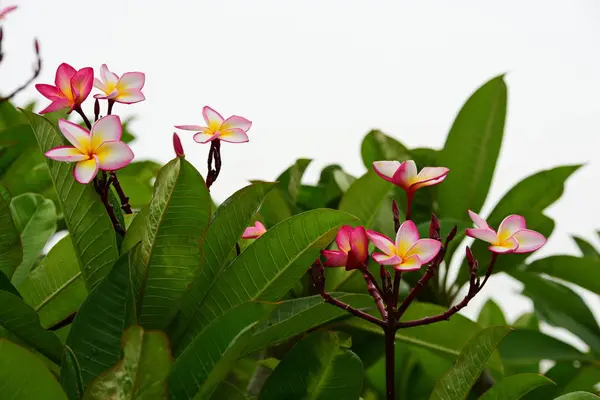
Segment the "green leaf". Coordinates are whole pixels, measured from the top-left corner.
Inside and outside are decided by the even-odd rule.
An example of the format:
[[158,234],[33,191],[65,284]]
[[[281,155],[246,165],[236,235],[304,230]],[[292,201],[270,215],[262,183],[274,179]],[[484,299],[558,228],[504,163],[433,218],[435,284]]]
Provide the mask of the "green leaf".
[[518,317],[512,325],[513,327],[539,331],[540,327],[539,320],[534,312],[527,312],[522,314]]
[[122,187],[126,189],[126,194],[130,198],[129,203],[133,208],[140,209],[147,205],[151,201],[153,192],[153,181],[161,167],[158,163],[151,161],[140,161],[133,162],[124,168],[118,171],[118,177]]
[[[14,196],[26,193],[37,193],[57,202],[56,194],[44,155],[39,150],[34,138],[33,146],[26,149],[7,169],[2,178],[4,184]],[[32,128],[27,126],[30,133]],[[22,178],[27,175],[27,179]]]
[[[62,346],[59,340],[54,333],[44,330],[40,324],[39,318],[33,309],[29,306],[19,297],[7,291],[0,291],[0,327],[5,329],[25,345],[34,349],[55,363],[60,365],[62,353]],[[4,354],[1,358],[0,359],[4,358]]]
[[438,382],[435,387],[430,399],[451,400],[459,400],[466,399],[469,393],[471,388],[478,378],[483,370],[488,359],[494,352],[496,348],[502,340],[512,329],[508,327],[492,327],[481,330],[475,337],[474,336],[462,350],[457,360],[454,365]]
[[189,318],[191,325],[176,345],[176,354],[180,353],[183,349],[200,330],[219,315],[234,306],[252,300],[277,301],[288,292],[319,256],[320,251],[333,240],[339,227],[354,220],[352,216],[336,210],[318,209],[299,214],[284,221],[269,230],[244,250],[222,273],[212,284],[204,301]]
[[22,282],[30,271],[41,254],[47,242],[55,233],[57,226],[57,218],[56,209],[53,202],[38,194],[28,193],[14,197],[11,201],[10,207],[15,224],[20,233],[23,246],[23,259],[21,263],[14,272],[11,280],[16,287]]
[[70,236],[66,235],[54,246],[35,269],[28,275],[18,287],[26,303],[30,305],[38,313],[42,326],[46,328],[53,326],[77,311],[86,298],[88,293],[81,275]]
[[[81,307],[71,326],[66,344],[73,352],[79,361],[81,369],[81,378],[85,387],[94,379],[119,361],[121,357],[121,338],[125,330],[134,320],[133,292],[131,287],[130,276],[134,254],[139,247],[136,247],[129,252],[120,257],[108,275],[90,294]],[[61,383],[71,399],[76,399],[78,380],[65,362],[60,373]]]
[[592,359],[589,355],[584,354],[572,346],[557,339],[535,330],[525,329],[516,329],[499,345],[499,351],[504,363],[514,365],[528,365],[532,363],[536,363],[542,360],[565,361],[580,361]]
[[378,130],[372,130],[364,138],[361,145],[361,152],[363,163],[369,171],[372,167],[374,161],[390,160],[403,161],[411,159],[410,151],[406,147],[396,140]]
[[523,293],[532,299],[536,310],[543,320],[552,325],[565,328],[578,336],[592,348],[595,352],[600,352],[600,328],[595,319],[593,314],[581,298],[573,291],[564,285],[544,279],[537,275],[529,273],[513,272],[511,275],[522,282],[525,286]]
[[592,257],[578,257],[566,255],[560,255],[556,256],[552,256],[537,260],[526,266],[526,271],[536,273],[541,273],[573,283],[600,295],[600,258]]
[[2,190],[0,193],[0,271],[10,278],[23,259],[23,248],[20,235],[18,230],[14,223],[10,209],[10,200],[7,194]]
[[124,357],[119,363],[91,383],[85,393],[84,400],[103,400],[107,399],[132,400],[144,400],[165,399],[167,391],[166,381],[170,371],[172,362],[169,347],[168,337],[163,333],[156,331],[145,331],[139,326],[132,326],[123,334],[123,347]]
[[34,135],[29,124],[25,123],[12,126],[6,129],[0,128],[0,177],[4,178],[6,172],[14,162],[33,147],[37,147]]
[[484,305],[481,310],[478,317],[477,321],[480,326],[484,327],[498,326],[502,326],[507,325],[506,320],[502,311],[498,304],[491,299],[489,299]]
[[297,197],[301,184],[301,179],[312,160],[308,159],[298,159],[296,162],[280,175],[276,180],[278,182],[278,186],[291,209],[293,210],[295,206]]
[[538,387],[543,385],[554,384],[551,380],[542,375],[531,373],[526,373],[522,374],[519,374],[508,377],[497,383],[482,395],[479,400],[516,400],[522,398],[524,395]]
[[321,400],[332,399],[358,399],[362,391],[363,379],[363,369],[362,364],[358,356],[348,349],[350,343],[332,332],[317,332],[310,335],[295,345],[284,357],[269,377],[265,383],[259,397],[260,400],[284,399],[294,400],[299,399]]
[[210,400],[219,400],[223,399],[232,400],[247,400],[246,395],[242,391],[232,384],[228,382],[224,381],[218,387],[213,394]]
[[207,399],[225,377],[237,359],[241,354],[248,339],[251,335],[257,320],[261,319],[273,306],[254,302],[247,302],[232,308],[226,311],[216,318],[197,334],[193,338],[189,346],[177,357],[171,374],[169,378],[169,392],[172,399]]
[[[96,286],[108,272],[118,257],[118,249],[115,235],[112,224],[99,198],[92,185],[83,185],[76,182],[72,175],[72,164],[46,159],[47,164],[57,193],[59,205],[64,214],[64,218],[72,239],[80,269],[88,288]],[[42,117],[29,112],[23,111],[32,127],[41,152],[44,153],[54,147],[64,145],[64,140],[51,123]]]
[[56,400],[66,400],[67,398],[59,384],[52,374],[38,357],[21,347],[4,339],[0,339],[0,372],[0,398],[14,400],[29,400],[33,399]]
[[22,297],[20,293],[17,290],[12,284],[6,275],[0,270],[0,291],[6,291],[19,297]]
[[135,215],[127,228],[125,236],[121,245],[121,254],[126,252],[142,241],[145,233],[146,225],[146,221],[148,210],[148,205]]
[[273,188],[275,184],[263,182],[250,185],[236,192],[222,204],[218,208],[209,226],[202,248],[203,259],[190,288],[185,294],[181,303],[180,310],[177,315],[170,330],[171,337],[175,343],[187,326],[196,310],[204,301],[211,284],[227,264],[229,255],[256,212],[268,194]]
[[211,199],[204,180],[197,170],[187,160],[177,157],[161,169],[156,181],[154,195],[145,217],[146,224],[140,249],[141,259],[136,262],[135,287],[140,299],[139,323],[146,328],[165,329],[175,315],[179,302],[193,279],[197,268],[201,265],[202,257],[200,246],[205,235],[211,212]]
[[600,258],[600,254],[592,244],[580,237],[576,236],[572,236],[572,238],[576,243],[576,244],[582,253],[584,257],[591,257]]
[[[288,300],[281,302],[262,324],[258,326],[244,353],[249,354],[268,346],[282,341],[303,333],[338,318],[351,316],[347,312],[324,302],[320,295]],[[359,309],[374,308],[374,302],[371,296],[363,294],[339,293],[329,293],[334,297]]]
[[554,399],[555,400],[598,400],[600,397],[597,396],[591,393],[579,391],[563,395]]
[[452,217],[460,219],[466,219],[468,209],[478,212],[483,205],[489,190],[502,142],[506,112],[507,90],[503,75],[490,80],[477,90],[467,101],[458,114],[449,133],[444,147],[439,156],[438,165],[449,168],[450,172],[443,185],[438,186],[439,209],[441,217]]
[[269,193],[265,199],[260,209],[260,213],[264,221],[267,228],[273,227],[280,222],[292,216],[293,215],[292,210],[286,201],[282,192],[279,188],[277,188]]

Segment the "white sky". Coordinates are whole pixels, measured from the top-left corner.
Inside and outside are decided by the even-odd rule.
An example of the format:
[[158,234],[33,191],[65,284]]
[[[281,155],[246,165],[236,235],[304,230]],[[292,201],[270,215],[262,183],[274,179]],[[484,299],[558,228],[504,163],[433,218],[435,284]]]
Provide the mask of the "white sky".
[[[98,71],[103,62],[116,73],[139,70],[146,73],[145,102],[129,106],[116,104],[116,114],[137,116],[133,129],[138,138],[133,147],[138,159],[155,159],[163,162],[173,157],[171,138],[174,124],[202,124],[201,106],[209,104],[226,116],[237,114],[253,120],[249,143],[240,145],[223,144],[223,170],[212,192],[220,202],[251,179],[273,179],[298,157],[315,159],[307,174],[307,183],[315,180],[324,164],[338,163],[357,177],[365,171],[360,158],[360,142],[367,131],[376,126],[409,146],[441,147],[457,111],[472,92],[491,77],[508,72],[509,104],[503,148],[484,215],[510,186],[534,172],[562,164],[587,163],[569,182],[563,199],[548,212],[557,220],[557,229],[540,255],[576,252],[568,235],[574,233],[600,245],[594,231],[600,228],[598,199],[600,132],[600,3],[596,1],[423,1],[417,2],[341,0],[261,1],[41,0],[15,0],[1,5],[17,4],[20,8],[4,22],[4,60],[0,74],[0,88],[5,92],[30,76],[33,36],[39,37],[45,66],[38,83],[52,83],[57,65],[65,61],[77,68],[92,66]],[[499,275],[489,282],[488,291],[512,318],[531,306],[514,292],[521,286]],[[193,143],[190,133],[181,133],[188,158],[204,174],[208,146]],[[17,102],[39,99],[39,110],[46,101],[32,87],[17,97]],[[476,315],[481,304],[481,297],[468,308],[466,315]],[[596,310],[600,310],[598,296],[585,296]],[[85,108],[91,115],[93,103],[89,100]]]

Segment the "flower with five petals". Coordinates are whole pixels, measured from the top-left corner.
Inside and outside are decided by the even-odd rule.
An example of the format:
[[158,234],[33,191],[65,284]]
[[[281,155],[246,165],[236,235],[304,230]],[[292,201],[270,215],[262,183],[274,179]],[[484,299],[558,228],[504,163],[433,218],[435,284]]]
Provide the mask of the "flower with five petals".
[[323,250],[322,254],[325,258],[324,265],[328,267],[340,267],[345,266],[346,271],[364,267],[366,261],[368,257],[368,241],[365,229],[361,226],[354,228],[345,224],[339,230],[335,239],[339,250]]
[[104,95],[100,94],[93,95],[97,99],[106,99],[125,104],[131,104],[143,101],[145,97],[141,91],[145,83],[145,74],[140,72],[126,72],[120,77],[108,69],[105,63],[101,65],[100,72],[101,79],[95,78],[93,86],[105,93]]
[[443,167],[424,167],[421,171],[417,173],[416,163],[412,160],[408,160],[403,162],[395,161],[377,161],[373,163],[374,171],[382,178],[400,187],[410,194],[423,187],[430,186],[440,183],[445,179],[450,169]]
[[82,104],[88,96],[92,88],[93,80],[93,69],[89,67],[82,68],[78,71],[68,64],[63,63],[57,68],[55,79],[55,86],[44,84],[36,84],[36,89],[45,97],[52,101],[50,105],[39,113],[43,114],[56,111],[65,108],[69,108],[69,113]]
[[217,139],[233,143],[243,143],[249,140],[246,132],[250,129],[252,122],[242,117],[234,115],[225,119],[216,111],[208,106],[205,106],[202,113],[207,126],[191,125],[184,125],[176,126],[176,128],[196,132],[193,138],[196,142],[204,144]]
[[115,115],[110,115],[96,121],[90,131],[78,125],[63,119],[58,120],[58,127],[72,146],[60,146],[52,149],[44,154],[49,158],[57,161],[70,162],[77,162],[73,171],[74,178],[80,183],[87,184],[97,175],[98,170],[111,171],[117,170],[126,166],[133,160],[134,154],[126,143],[121,141],[122,127],[119,117]]

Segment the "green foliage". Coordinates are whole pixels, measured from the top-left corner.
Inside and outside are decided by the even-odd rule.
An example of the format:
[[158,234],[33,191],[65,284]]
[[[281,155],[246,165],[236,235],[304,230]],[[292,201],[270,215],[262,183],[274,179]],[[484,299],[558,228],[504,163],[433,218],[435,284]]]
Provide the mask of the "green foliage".
[[497,383],[480,398],[482,400],[493,400],[516,399],[520,399],[526,394],[540,386],[545,385],[553,384],[553,382],[544,376],[537,374],[519,374],[508,377]]
[[23,246],[19,232],[14,222],[10,208],[10,198],[0,185],[0,270],[5,276],[10,277],[21,263],[23,256]]

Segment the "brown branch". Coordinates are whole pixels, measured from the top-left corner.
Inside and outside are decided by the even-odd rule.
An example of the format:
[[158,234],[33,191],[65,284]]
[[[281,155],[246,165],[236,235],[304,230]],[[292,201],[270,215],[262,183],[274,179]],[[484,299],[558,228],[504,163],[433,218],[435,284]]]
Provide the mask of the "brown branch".
[[377,284],[370,272],[365,268],[363,271],[363,276],[365,280],[369,294],[372,296],[378,308],[384,321],[387,317],[386,308],[383,301],[382,294],[381,290],[376,286]]
[[129,197],[126,196],[119,181],[115,171],[110,171],[110,183],[114,186],[117,193],[119,197],[121,203],[121,207],[126,214],[134,214],[129,203]]
[[394,309],[398,306],[399,289],[401,281],[402,275],[401,271],[395,271],[393,286],[393,297],[392,295],[393,301],[393,309]]
[[108,194],[110,189],[110,183],[107,183],[106,176],[99,179],[98,177],[94,178],[94,186],[101,199],[102,202],[108,214],[113,225],[115,231],[122,236],[125,236],[125,231],[121,226],[118,219],[115,214],[114,209],[108,198]]

